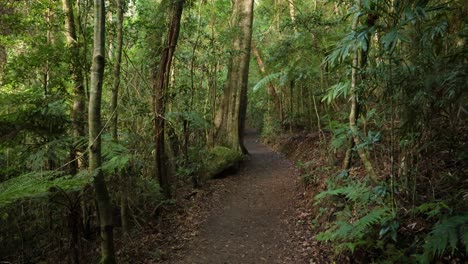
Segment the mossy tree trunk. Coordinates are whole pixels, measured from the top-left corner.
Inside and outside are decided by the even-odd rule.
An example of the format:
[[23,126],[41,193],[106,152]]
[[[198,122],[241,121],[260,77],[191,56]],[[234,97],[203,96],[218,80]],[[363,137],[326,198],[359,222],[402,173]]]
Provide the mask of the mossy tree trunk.
[[167,36],[162,52],[158,67],[153,73],[152,87],[155,95],[154,100],[154,115],[155,115],[153,127],[154,133],[154,142],[156,151],[155,158],[155,173],[156,173],[161,187],[166,197],[171,197],[170,184],[168,170],[167,166],[168,162],[165,147],[165,115],[167,91],[169,83],[171,65],[178,39],[183,8],[185,0],[171,0],[170,21]]
[[105,5],[104,0],[94,0],[94,29],[93,56],[91,72],[91,81],[89,105],[89,170],[93,177],[93,182],[95,190],[100,224],[101,248],[101,263],[116,263],[114,248],[113,235],[112,209],[109,195],[102,170],[101,141],[101,107],[102,91],[105,63],[105,51],[104,47],[105,39]]
[[253,11],[254,0],[235,0],[233,3],[233,11],[231,27],[238,29],[233,39],[232,53],[229,63],[226,85],[219,110],[215,120],[216,132],[216,139],[219,144],[233,149],[241,153],[248,153],[243,144],[243,137],[247,104],[247,94],[248,78],[252,33]]

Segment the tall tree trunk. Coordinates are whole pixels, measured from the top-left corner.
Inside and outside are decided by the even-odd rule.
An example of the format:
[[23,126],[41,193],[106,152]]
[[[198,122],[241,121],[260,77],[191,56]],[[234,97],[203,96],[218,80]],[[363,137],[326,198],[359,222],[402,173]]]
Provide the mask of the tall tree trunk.
[[111,133],[113,141],[118,141],[118,99],[120,82],[121,66],[122,57],[123,41],[123,0],[117,0],[117,18],[116,41],[117,41],[115,58],[113,75],[113,85],[111,103],[112,118],[111,125]]
[[83,75],[80,63],[80,47],[78,43],[74,12],[72,2],[71,0],[62,0],[62,6],[65,16],[65,32],[68,50],[69,50],[71,58],[70,63],[70,72],[73,83],[73,103],[72,116],[73,134],[75,141],[71,156],[72,160],[76,160],[72,165],[72,172],[76,174],[76,171],[84,168],[84,159],[83,155],[84,151],[82,147],[79,147],[79,140],[85,136],[85,93],[83,83]]
[[[275,88],[271,81],[268,85],[268,93],[272,100],[275,108],[276,113],[281,123],[283,123],[281,109],[281,103]],[[268,75],[269,74],[263,61],[262,56],[260,51],[255,44],[252,44],[252,51],[258,65],[260,71],[263,76],[264,77]]]
[[[363,163],[366,170],[369,176],[374,182],[378,181],[377,175],[369,159],[369,156],[365,148],[360,147],[361,141],[359,134],[357,122],[359,113],[358,111],[359,107],[357,85],[359,76],[357,71],[361,68],[359,62],[359,57],[362,61],[362,51],[360,48],[356,48],[352,63],[351,84],[351,96],[350,100],[351,104],[351,108],[349,118],[349,123],[352,136],[355,146],[357,146],[357,151],[360,158]],[[358,11],[352,25],[352,29],[354,32],[357,28],[359,21],[359,16]],[[357,0],[358,9],[360,9],[361,1]],[[352,146],[350,144],[350,149]],[[349,166],[349,161],[347,165]]]
[[216,139],[219,143],[242,153],[248,153],[243,143],[243,136],[247,105],[247,91],[251,44],[254,0],[235,0],[233,3],[232,27],[240,29],[233,40],[233,51],[234,55],[230,58],[227,77],[227,82],[218,114],[215,120],[217,131]]
[[[7,55],[5,47],[0,44],[0,75],[4,76],[3,75],[3,72],[4,68],[7,63]],[[2,81],[1,78],[0,81]]]
[[[363,70],[367,67],[368,53],[371,46],[371,41],[370,43],[371,36],[369,32],[366,42],[367,50],[357,50],[357,57],[359,68],[360,73],[359,78],[360,76],[360,81],[366,80],[366,76]],[[349,170],[351,166],[352,154],[352,150],[355,145],[355,141],[353,136],[350,136],[348,143],[348,147],[346,151],[342,166],[343,170]],[[379,19],[377,15],[373,13],[369,13],[366,20],[367,27],[371,28],[371,27],[375,25],[376,20]],[[361,106],[358,100],[357,105],[355,111],[356,121],[361,111]],[[354,24],[359,22],[353,21]],[[353,73],[357,75],[357,72]],[[357,28],[357,23],[356,26]]]
[[89,170],[93,177],[93,182],[95,190],[100,224],[101,246],[101,263],[116,263],[114,248],[113,237],[112,208],[109,195],[102,170],[101,143],[101,101],[105,62],[105,51],[104,47],[105,39],[105,0],[94,0],[94,29],[93,56],[91,74],[91,81],[89,105],[89,147],[90,151],[89,158]]
[[[123,46],[123,24],[124,16],[123,18],[124,9],[123,4],[124,0],[116,0],[117,21],[116,36],[115,59],[113,73],[113,85],[111,103],[111,135],[114,142],[118,142],[118,103],[119,91],[121,72],[121,66]],[[120,201],[122,232],[125,235],[128,231],[128,206],[127,202],[128,198],[128,183],[126,178],[123,173],[120,176]]]
[[290,18],[293,25],[294,33],[298,33],[296,24],[296,20],[295,9],[294,0],[290,0],[286,1],[288,2]]
[[159,180],[160,185],[166,197],[171,197],[169,177],[167,169],[167,159],[165,149],[165,116],[166,94],[169,82],[169,76],[173,57],[177,43],[179,34],[181,17],[185,0],[174,0],[171,2],[170,23],[166,41],[161,56],[158,70],[153,71],[153,79],[152,83],[153,89],[155,95],[154,110],[155,115],[153,129],[154,127],[154,142],[156,150],[155,159],[155,171]]

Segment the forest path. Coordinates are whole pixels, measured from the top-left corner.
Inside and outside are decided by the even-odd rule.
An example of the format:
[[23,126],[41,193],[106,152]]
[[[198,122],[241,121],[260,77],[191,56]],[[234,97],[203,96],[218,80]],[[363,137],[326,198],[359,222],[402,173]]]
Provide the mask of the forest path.
[[245,137],[245,144],[250,153],[239,174],[230,176],[236,178],[219,207],[211,210],[210,215],[201,229],[199,234],[178,260],[171,261],[171,263],[185,264],[192,263],[216,264],[259,263],[303,263],[303,260],[295,259],[297,247],[291,241],[294,236],[294,227],[290,217],[294,214],[294,196],[296,192],[296,176],[291,162],[259,142],[258,136],[250,130]]

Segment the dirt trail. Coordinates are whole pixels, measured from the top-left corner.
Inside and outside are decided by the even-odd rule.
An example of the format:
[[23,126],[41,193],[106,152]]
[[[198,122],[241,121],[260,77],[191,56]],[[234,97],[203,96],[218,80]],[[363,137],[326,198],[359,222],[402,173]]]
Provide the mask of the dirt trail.
[[190,263],[204,263],[209,264],[228,263],[233,264],[242,263],[305,263],[304,260],[297,259],[297,246],[292,242],[294,230],[291,217],[294,213],[294,196],[296,192],[296,177],[291,163],[285,158],[259,143],[257,134],[250,132],[246,135],[245,144],[250,153],[250,157],[245,162],[239,174],[229,177],[237,177],[230,191],[226,193],[219,208],[214,208],[196,238],[178,260],[172,260],[171,263],[185,264]]

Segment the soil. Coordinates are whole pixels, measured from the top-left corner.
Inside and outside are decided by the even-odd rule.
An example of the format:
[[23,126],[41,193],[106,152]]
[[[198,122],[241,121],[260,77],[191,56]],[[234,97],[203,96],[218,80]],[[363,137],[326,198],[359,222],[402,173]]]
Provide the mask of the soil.
[[225,189],[219,203],[209,210],[197,236],[184,248],[164,262],[181,264],[194,263],[309,263],[312,252],[311,243],[306,235],[307,223],[298,219],[298,215],[304,215],[298,203],[300,192],[297,182],[297,174],[292,163],[280,154],[275,152],[259,142],[258,136],[253,132],[249,132],[245,139],[245,144],[250,154],[244,163],[239,174],[229,176],[229,188]]

